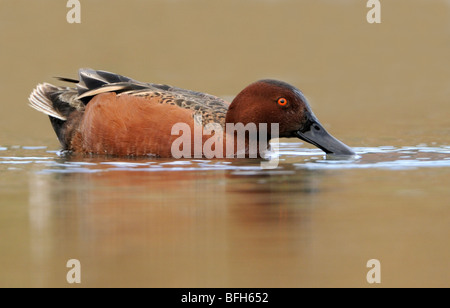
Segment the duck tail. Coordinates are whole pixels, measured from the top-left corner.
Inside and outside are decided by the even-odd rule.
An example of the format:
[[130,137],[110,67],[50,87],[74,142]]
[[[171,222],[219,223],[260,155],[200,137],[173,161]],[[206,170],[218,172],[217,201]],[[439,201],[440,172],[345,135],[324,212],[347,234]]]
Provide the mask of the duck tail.
[[72,88],[55,86],[48,83],[37,84],[35,89],[31,93],[29,97],[29,105],[33,108],[49,116],[53,128],[63,148],[67,148],[67,143],[65,133],[68,119],[71,114],[76,111],[80,111],[84,110],[84,105],[81,101],[77,100],[78,93],[76,89]]
[[31,107],[53,118],[58,119],[65,122],[68,118],[57,109],[55,107],[50,97],[50,94],[55,93],[62,89],[47,83],[42,84],[38,84],[32,92],[28,98],[30,107]]

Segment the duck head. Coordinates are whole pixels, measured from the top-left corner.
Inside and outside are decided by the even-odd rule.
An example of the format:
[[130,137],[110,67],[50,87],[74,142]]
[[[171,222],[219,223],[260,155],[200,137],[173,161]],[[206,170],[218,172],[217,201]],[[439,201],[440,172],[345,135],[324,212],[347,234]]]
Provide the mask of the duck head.
[[256,123],[254,124],[267,123],[269,127],[271,123],[279,123],[279,136],[286,138],[296,137],[316,146],[328,154],[341,155],[355,155],[354,151],[349,147],[328,133],[313,113],[305,97],[301,91],[289,84],[281,81],[267,79],[258,81],[248,86],[237,95],[230,105],[226,117],[226,123],[242,123],[245,125],[249,123]]

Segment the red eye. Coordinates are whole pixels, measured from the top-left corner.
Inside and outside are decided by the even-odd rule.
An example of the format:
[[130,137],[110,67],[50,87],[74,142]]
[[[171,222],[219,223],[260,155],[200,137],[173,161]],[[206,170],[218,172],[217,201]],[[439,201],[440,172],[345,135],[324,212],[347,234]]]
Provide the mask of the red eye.
[[286,106],[287,104],[287,100],[284,98],[279,98],[278,100],[278,104],[281,106]]

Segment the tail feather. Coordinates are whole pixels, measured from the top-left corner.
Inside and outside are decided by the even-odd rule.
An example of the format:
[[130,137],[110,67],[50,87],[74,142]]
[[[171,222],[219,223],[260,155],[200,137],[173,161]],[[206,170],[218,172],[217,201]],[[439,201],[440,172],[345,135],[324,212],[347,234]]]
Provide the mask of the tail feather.
[[56,77],[58,80],[71,83],[76,83],[75,87],[61,87],[52,85],[48,83],[39,84],[32,92],[29,97],[29,105],[33,108],[49,116],[53,128],[60,142],[64,149],[70,148],[71,137],[74,127],[74,122],[78,116],[81,116],[92,97],[98,94],[108,92],[113,92],[120,93],[128,91],[135,91],[149,88],[151,85],[136,81],[127,77],[103,71],[98,71],[90,69],[79,69],[79,81],[71,78],[61,77]]
[[72,83],[76,83],[76,88],[54,86],[48,83],[39,84],[32,92],[29,97],[30,106],[35,109],[55,119],[66,121],[69,114],[75,110],[82,111],[92,97],[98,94],[106,92],[121,92],[129,90],[144,89],[147,85],[127,77],[104,71],[98,71],[91,69],[79,69],[79,81],[71,78],[61,77],[55,77],[59,80]]
[[48,96],[49,93],[51,93],[61,90],[59,88],[47,83],[43,83],[38,85],[32,92],[29,97],[29,102],[31,107],[37,110],[54,118],[60,119],[60,120],[64,121],[68,118],[61,113],[54,107],[53,103]]
[[49,116],[53,128],[63,148],[68,150],[70,142],[70,134],[68,130],[71,126],[69,123],[73,112],[82,112],[84,108],[84,104],[76,98],[78,94],[77,90],[75,88],[59,87],[46,83],[38,85],[31,93],[29,99],[29,105],[33,108]]

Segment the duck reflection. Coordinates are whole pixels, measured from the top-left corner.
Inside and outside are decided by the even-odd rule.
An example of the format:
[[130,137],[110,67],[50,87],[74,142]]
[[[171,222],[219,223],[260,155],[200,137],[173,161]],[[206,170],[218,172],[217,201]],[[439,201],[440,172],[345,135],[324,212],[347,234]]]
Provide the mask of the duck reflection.
[[[36,258],[36,266],[47,278],[40,282],[51,285],[65,277],[64,264],[70,257],[79,259],[85,271],[84,285],[171,287],[282,286],[286,277],[295,275],[303,265],[301,261],[304,248],[308,244],[309,222],[315,196],[321,189],[321,172],[302,170],[285,170],[263,171],[234,168],[219,170],[191,170],[193,165],[202,163],[192,161],[183,165],[170,165],[171,161],[159,161],[152,163],[136,160],[123,163],[116,161],[103,162],[85,159],[84,171],[69,169],[77,163],[68,159],[53,171],[36,173],[30,179],[30,219],[33,235],[31,247]],[[256,164],[244,160],[245,167]],[[134,166],[132,171],[127,163]]]

